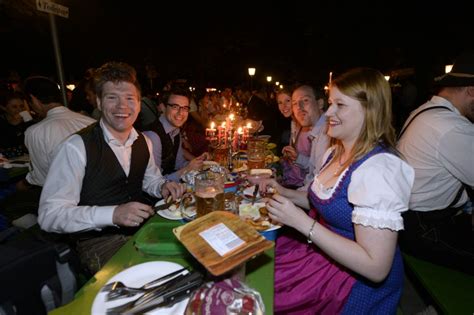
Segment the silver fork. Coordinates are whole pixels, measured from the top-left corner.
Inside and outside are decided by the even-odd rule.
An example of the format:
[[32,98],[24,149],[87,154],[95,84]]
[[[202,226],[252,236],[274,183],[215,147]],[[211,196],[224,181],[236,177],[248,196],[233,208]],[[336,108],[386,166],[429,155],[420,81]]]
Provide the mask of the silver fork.
[[110,315],[113,314],[142,314],[145,310],[150,310],[159,306],[169,306],[189,296],[191,292],[198,288],[203,282],[203,276],[198,272],[194,271],[194,272],[187,274],[177,281],[173,281],[162,288],[152,288],[139,298],[111,308],[108,308],[106,314]]
[[156,286],[150,287],[150,288],[138,291],[125,289],[126,288],[108,292],[106,296],[106,301],[110,301],[125,298],[131,297],[142,293],[146,294],[152,291],[160,291],[165,289],[174,283],[178,282],[187,277],[188,277],[189,273],[184,274],[180,274],[165,281]]
[[138,288],[126,286],[123,282],[119,281],[112,282],[108,284],[105,285],[101,290],[101,292],[112,292],[116,290],[127,290],[131,292],[139,293],[151,288],[164,281],[182,273],[188,269],[185,267],[183,268],[165,275],[151,281]]

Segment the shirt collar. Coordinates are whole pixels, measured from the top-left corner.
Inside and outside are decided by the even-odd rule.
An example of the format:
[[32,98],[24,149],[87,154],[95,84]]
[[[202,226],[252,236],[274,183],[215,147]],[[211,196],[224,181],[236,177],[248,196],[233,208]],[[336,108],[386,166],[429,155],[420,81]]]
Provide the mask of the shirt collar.
[[[460,115],[460,113],[458,109],[450,102],[446,99],[442,97],[438,96],[434,95],[436,96],[433,96],[430,103],[434,104],[434,106],[443,106],[447,107],[452,111]],[[427,107],[431,107],[433,106],[429,106]]]
[[318,120],[311,130],[309,137],[316,137],[326,125],[326,120],[327,118],[323,112]]
[[49,116],[56,114],[62,113],[68,110],[65,106],[59,106],[55,107],[49,110],[48,111],[46,115]]
[[170,124],[169,122],[164,115],[162,115],[159,117],[159,121],[163,124],[162,125],[166,134],[171,134],[169,135],[173,137],[177,134],[178,134],[180,129]]
[[[114,144],[112,145],[120,146],[122,145],[120,141],[116,139],[104,124],[102,119],[101,118],[99,124],[102,129],[104,136],[105,141],[109,144]],[[133,127],[124,146],[131,146],[138,137],[138,133]]]

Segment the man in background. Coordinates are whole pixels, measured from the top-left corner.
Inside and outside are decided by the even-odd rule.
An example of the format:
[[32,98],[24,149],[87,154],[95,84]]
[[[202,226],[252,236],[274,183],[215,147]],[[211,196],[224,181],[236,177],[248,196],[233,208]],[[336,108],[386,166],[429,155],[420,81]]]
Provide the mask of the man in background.
[[401,132],[398,148],[408,162],[415,170],[415,180],[410,199],[410,210],[404,213],[405,230],[400,235],[400,242],[402,250],[417,257],[469,273],[474,275],[474,254],[471,209],[468,193],[474,185],[474,52],[467,52],[458,57],[451,72],[435,79],[435,84],[438,88],[437,95],[411,113]]

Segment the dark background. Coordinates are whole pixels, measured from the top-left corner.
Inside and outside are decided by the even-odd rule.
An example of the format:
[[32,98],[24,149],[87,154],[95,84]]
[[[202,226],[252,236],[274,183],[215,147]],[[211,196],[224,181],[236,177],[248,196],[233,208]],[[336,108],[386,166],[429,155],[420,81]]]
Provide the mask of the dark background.
[[[164,3],[160,1],[113,1],[55,0],[55,2],[69,7],[69,19],[56,17],[56,21],[66,81],[79,80],[88,67],[96,67],[109,60],[123,60],[136,67],[143,80],[149,84],[145,69],[155,69],[157,75],[153,82],[154,88],[158,88],[168,80],[182,78],[201,86],[214,86],[219,87],[249,84],[247,69],[251,65],[257,68],[254,84],[263,85],[268,74],[284,84],[295,81],[311,81],[318,85],[327,83],[329,70],[336,74],[354,66],[368,66],[375,67],[387,74],[396,69],[413,68],[419,85],[444,71],[444,65],[450,63],[463,50],[474,47],[474,19],[467,1],[445,1],[440,5],[433,2],[375,1],[289,2],[282,4],[267,1],[206,3],[202,1]],[[0,32],[2,47],[0,71],[1,77],[10,76],[14,70],[22,77],[34,73],[56,76],[56,70],[48,14],[37,11],[35,0],[0,0]]]

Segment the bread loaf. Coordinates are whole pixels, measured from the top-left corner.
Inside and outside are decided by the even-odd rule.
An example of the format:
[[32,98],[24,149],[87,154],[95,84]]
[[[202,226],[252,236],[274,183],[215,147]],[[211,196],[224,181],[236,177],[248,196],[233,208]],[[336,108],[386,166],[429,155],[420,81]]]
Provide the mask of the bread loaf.
[[250,175],[272,175],[272,170],[270,169],[251,169],[250,171]]

